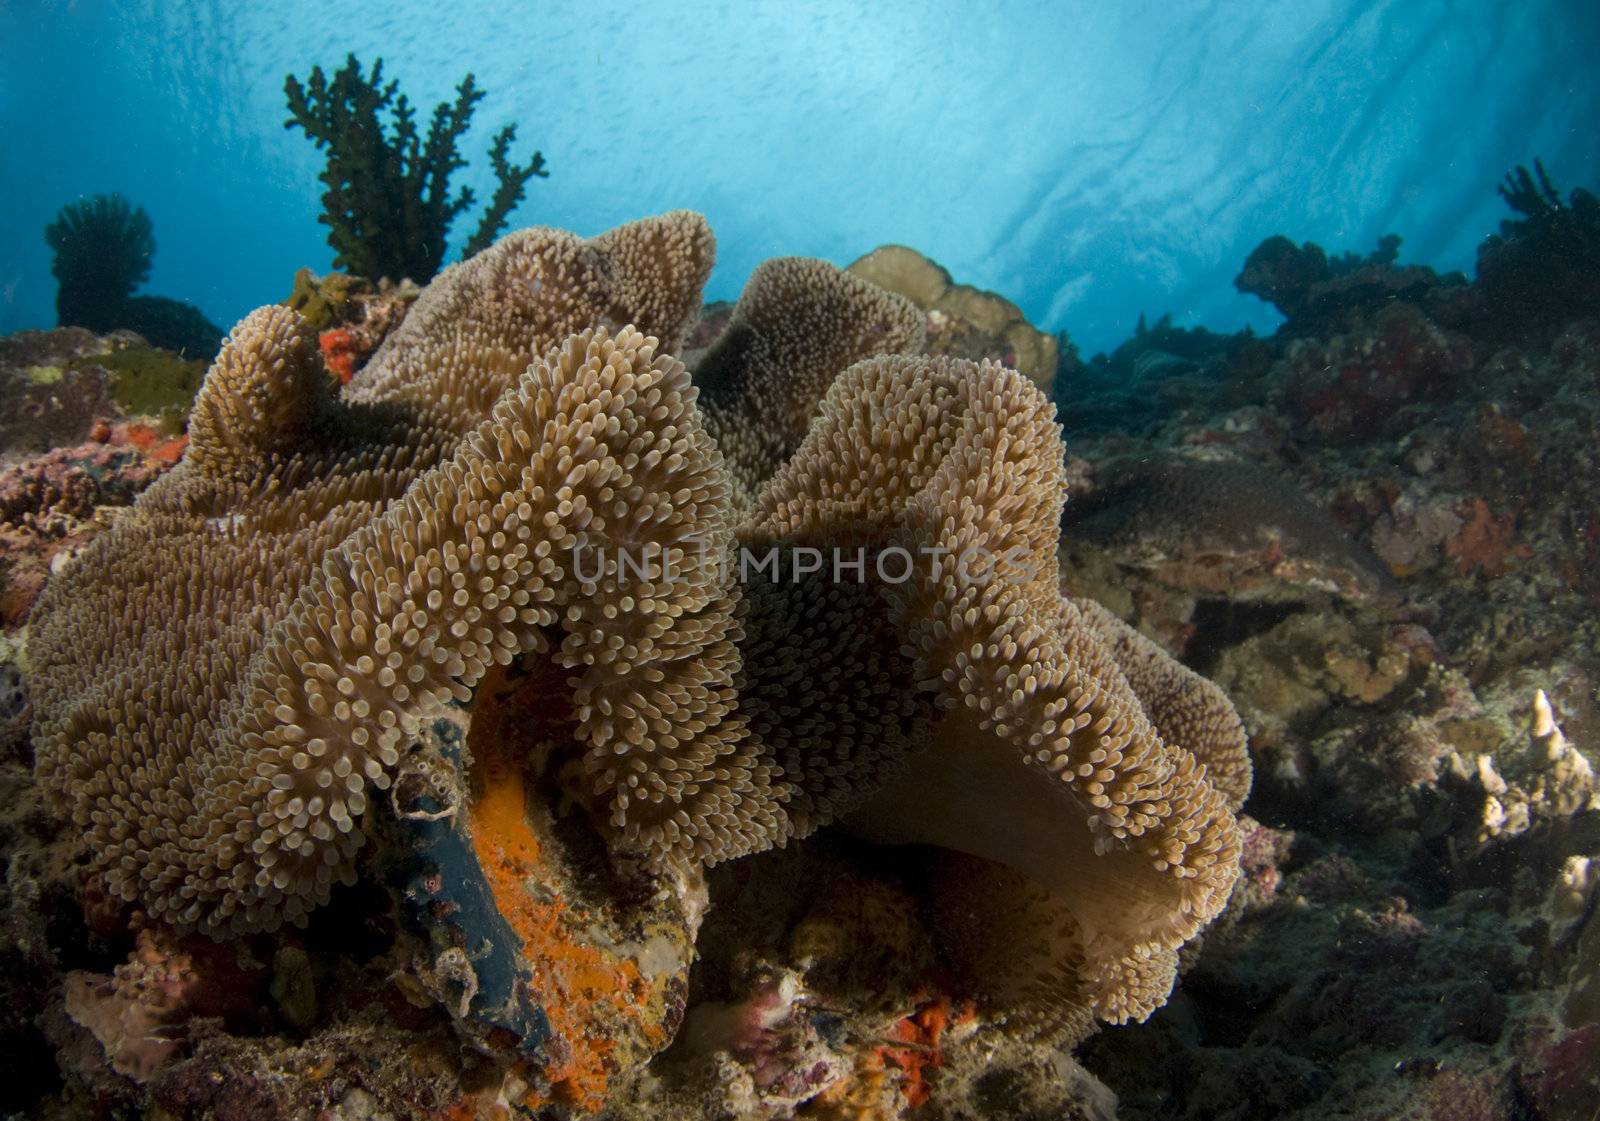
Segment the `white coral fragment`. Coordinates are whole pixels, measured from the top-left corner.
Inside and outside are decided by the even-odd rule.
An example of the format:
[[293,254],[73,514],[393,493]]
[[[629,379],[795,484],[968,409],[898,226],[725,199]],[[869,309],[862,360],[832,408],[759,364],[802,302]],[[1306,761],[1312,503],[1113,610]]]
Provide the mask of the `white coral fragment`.
[[1557,725],[1554,710],[1545,689],[1537,689],[1533,695],[1527,747],[1518,759],[1507,760],[1500,766],[1488,755],[1477,756],[1476,777],[1486,794],[1481,828],[1478,835],[1480,842],[1517,836],[1527,831],[1537,820],[1569,816],[1587,810],[1600,809],[1600,794],[1590,762]]

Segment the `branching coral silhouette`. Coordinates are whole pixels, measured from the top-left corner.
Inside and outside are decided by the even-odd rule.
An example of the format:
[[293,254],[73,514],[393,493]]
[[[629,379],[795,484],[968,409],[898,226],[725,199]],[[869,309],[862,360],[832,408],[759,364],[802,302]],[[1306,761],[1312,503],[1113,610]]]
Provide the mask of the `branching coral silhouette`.
[[[457,148],[484,93],[469,72],[457,87],[455,100],[435,106],[425,137],[419,130],[414,106],[393,80],[384,84],[381,58],[367,74],[353,53],[331,77],[315,66],[304,83],[291,74],[285,78],[285,91],[291,116],[284,127],[301,127],[320,150],[326,150],[322,223],[329,227],[329,244],[336,252],[335,265],[364,277],[427,282],[442,266],[450,227],[476,200],[470,187],[451,193],[450,177],[467,163]],[[515,164],[508,158],[517,127],[509,123],[496,134],[488,156],[499,184],[465,250],[470,255],[492,243],[521,199],[529,178],[549,176],[538,150],[526,164]]]
[[1496,189],[1517,217],[1502,220],[1498,235],[1489,237],[1480,248],[1477,271],[1479,286],[1489,300],[1491,310],[1513,331],[1533,321],[1552,331],[1589,311],[1600,297],[1600,199],[1584,188],[1573,189],[1565,198],[1536,158],[1532,171],[1522,165],[1511,171]]

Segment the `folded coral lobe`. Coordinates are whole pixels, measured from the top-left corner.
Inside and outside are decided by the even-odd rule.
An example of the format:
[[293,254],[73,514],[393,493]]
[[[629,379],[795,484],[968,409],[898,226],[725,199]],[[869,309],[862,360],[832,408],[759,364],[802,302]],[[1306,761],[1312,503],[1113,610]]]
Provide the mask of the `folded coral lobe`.
[[694,371],[707,424],[725,458],[738,509],[744,510],[754,494],[798,448],[828,387],[851,364],[878,354],[908,352],[920,346],[924,333],[922,316],[909,301],[816,258],[777,258],[763,262],[750,277],[726,329]]
[[[1058,593],[1056,530],[1064,491],[1061,442],[1049,401],[1020,374],[989,364],[892,357],[859,363],[834,384],[801,448],[762,495],[759,509],[775,527],[850,536],[877,535],[915,557],[908,579],[883,586],[913,674],[940,710],[932,745],[913,757],[904,779],[887,784],[847,818],[853,827],[877,840],[934,843],[1013,868],[1053,898],[1059,955],[1073,960],[1072,976],[1055,987],[1054,999],[1113,1022],[1142,1017],[1164,1001],[1173,981],[1177,948],[1221,910],[1238,872],[1239,836],[1230,806],[1249,776],[1237,719],[1215,712],[1213,694],[1190,703],[1171,696],[1187,682],[1173,663],[1170,680],[1147,663],[1149,647],[1107,640],[1113,628]],[[1174,731],[1194,727],[1215,764],[1209,770],[1188,747],[1164,738],[1117,659],[1135,661],[1139,681]]]
[[[34,613],[37,776],[87,836],[90,867],[113,893],[165,921],[222,935],[300,919],[352,873],[373,791],[386,788],[408,734],[431,712],[519,653],[544,652],[570,671],[584,709],[591,767],[625,833],[691,835],[724,828],[725,810],[641,758],[654,750],[727,772],[733,791],[752,784],[728,717],[731,611],[702,575],[665,590],[624,581],[613,568],[586,582],[572,571],[571,551],[624,544],[657,557],[678,550],[679,572],[694,569],[688,539],[726,535],[721,462],[697,423],[687,371],[649,335],[596,325],[640,319],[671,338],[691,315],[712,259],[710,235],[700,217],[680,212],[621,228],[589,243],[555,230],[526,230],[442,274],[359,379],[335,399],[307,326],[288,308],[262,308],[238,325],[196,400],[188,457],[48,586]],[[682,718],[679,735],[642,742],[652,702]],[[642,698],[618,690],[630,668],[660,688]],[[752,829],[770,824],[753,806]]]

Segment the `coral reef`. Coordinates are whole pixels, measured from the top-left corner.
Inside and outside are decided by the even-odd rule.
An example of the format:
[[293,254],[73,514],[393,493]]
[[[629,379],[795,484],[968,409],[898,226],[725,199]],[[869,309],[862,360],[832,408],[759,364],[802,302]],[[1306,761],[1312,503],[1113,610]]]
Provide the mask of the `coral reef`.
[[[1322,251],[1274,238],[1253,255],[1240,284],[1276,302],[1289,318],[1276,335],[1196,354],[1183,371],[1157,372],[1147,400],[1124,394],[1122,424],[1095,419],[1071,445],[1083,500],[1069,504],[1063,534],[1064,578],[1072,591],[1092,593],[1210,676],[1235,700],[1249,734],[1254,773],[1240,878],[1228,910],[1184,956],[1179,992],[1145,1024],[1099,1033],[1080,1056],[1118,1094],[1120,1118],[1572,1118],[1600,1109],[1593,1062],[1592,866],[1600,840],[1593,774],[1600,636],[1593,624],[1594,434],[1600,430],[1586,274],[1560,252],[1514,222],[1505,237],[1531,236],[1525,308],[1508,314],[1490,269],[1471,282],[1395,264],[1392,243],[1370,258],[1329,261]],[[1547,222],[1574,223],[1533,176],[1506,189]],[[1172,470],[1198,485],[1168,485]]]
[[348,384],[358,370],[368,361],[388,335],[398,327],[421,291],[410,281],[396,285],[382,280],[376,286],[361,277],[334,272],[320,278],[309,269],[301,269],[296,275],[291,294],[283,303],[301,314],[307,325],[318,333],[319,346],[328,369],[343,384]]
[[[417,308],[342,403],[335,400],[308,331],[288,308],[263,308],[236,331],[196,400],[185,461],[55,582],[36,611],[33,634],[41,776],[86,827],[99,820],[97,861],[113,895],[142,901],[155,917],[214,930],[277,925],[325,898],[335,878],[350,877],[369,785],[385,790],[398,758],[395,745],[441,702],[525,643],[544,648],[537,629],[558,618],[530,582],[540,558],[517,525],[538,519],[509,505],[500,590],[479,589],[481,604],[423,627],[464,557],[434,538],[459,510],[458,490],[483,458],[515,445],[472,431],[527,364],[577,327],[606,315],[648,323],[639,309],[616,309],[625,255],[608,259],[574,239],[536,232],[509,240],[454,274]],[[333,600],[358,574],[336,575],[329,561],[390,567],[373,548],[399,548],[416,522],[421,581],[395,601],[417,603],[383,625]],[[107,684],[93,649],[138,653],[151,641],[171,651],[139,664],[130,682],[152,673],[168,679],[128,717],[116,716],[134,697],[89,699]],[[679,303],[657,329],[671,337],[709,267],[709,241],[684,217],[659,222],[683,234],[663,239],[678,255]],[[640,352],[639,336],[618,353],[603,335],[576,345],[554,377],[588,379],[619,376],[606,360]],[[193,748],[188,726],[197,721],[211,780],[198,790],[170,782]],[[217,603],[163,640],[143,619],[172,619],[170,606],[198,600]],[[472,625],[503,610],[521,633],[486,646]],[[164,825],[153,830],[123,813],[108,819],[99,801],[115,792]],[[579,271],[570,289],[506,284],[499,279]],[[482,550],[475,517],[458,528],[465,549]],[[302,675],[301,665],[331,663],[327,680]],[[540,407],[540,384],[522,386],[528,409]],[[146,774],[155,781],[124,788],[122,773]],[[413,482],[436,465],[428,483],[396,502]],[[502,410],[503,423],[543,425]],[[257,616],[271,610],[271,636]],[[451,332],[428,329],[442,318]]]
[[[181,948],[167,932],[148,928],[139,931],[131,958],[108,976],[78,970],[66,974],[64,1009],[69,1020],[95,1037],[113,1071],[144,1083],[183,1046],[185,1029],[193,1019],[247,1015],[253,1008],[250,979],[251,970],[240,969],[220,948],[202,942]],[[210,956],[209,967],[197,967],[195,957]]]
[[27,333],[0,340],[0,401],[15,406],[14,423],[0,425],[4,451],[0,456],[0,627],[13,628],[23,624],[50,571],[65,563],[109,523],[114,508],[126,505],[182,456],[187,440],[170,432],[178,408],[186,414],[201,369],[173,354],[148,347],[129,333],[100,338],[78,327]]
[[175,436],[184,430],[189,410],[198,391],[205,372],[205,363],[185,359],[171,352],[151,347],[129,346],[115,349],[100,358],[100,364],[109,371],[108,390],[112,400],[122,415],[152,418],[164,431]]
[[27,332],[0,340],[0,450],[11,455],[42,451],[87,440],[95,421],[110,412],[108,385],[110,373],[94,361],[116,345],[82,328],[63,328],[47,332]]
[[169,435],[181,434],[206,365],[145,344],[140,337],[124,331],[101,337],[79,328],[63,328],[47,332],[25,332],[0,341],[0,405],[7,415],[0,422],[0,457],[59,448],[89,440],[100,423],[122,419],[146,421]]
[[1463,380],[1475,366],[1473,350],[1466,341],[1440,328],[1412,304],[1399,302],[1385,307],[1357,330],[1293,344],[1283,361],[1281,393],[1289,416],[1329,440],[1365,440],[1391,438],[1412,428],[1426,405],[1455,396]]
[[1480,248],[1476,272],[1487,303],[1505,325],[1504,333],[1514,337],[1517,331],[1556,331],[1565,327],[1574,319],[1592,315],[1600,296],[1600,200],[1590,191],[1577,187],[1565,201],[1537,159],[1533,171],[1519,165],[1499,188],[1502,199],[1521,217],[1503,221],[1498,235],[1489,237]]
[[1220,335],[1201,327],[1186,328],[1174,326],[1170,313],[1161,315],[1152,326],[1142,314],[1136,325],[1134,336],[1114,349],[1111,355],[1094,355],[1084,373],[1091,378],[1142,381],[1170,378],[1181,372],[1199,371],[1212,360],[1227,360],[1234,351],[1255,336],[1247,329],[1235,335]]
[[962,284],[955,284],[946,269],[914,250],[901,245],[885,245],[873,250],[848,266],[848,271],[905,298],[926,314],[925,352],[975,360],[989,358],[1016,369],[1046,389],[1052,385],[1061,360],[1057,338],[1032,326],[1019,308],[1001,295]]
[[132,208],[120,194],[99,195],[65,206],[45,229],[45,238],[54,253],[52,271],[58,281],[57,309],[59,325],[83,327],[101,333],[122,329],[135,331],[153,345],[205,362],[216,354],[223,333],[192,305],[159,296],[133,296],[134,289],[147,278],[155,247],[152,223],[142,207]]
[[319,333],[352,317],[352,307],[358,297],[369,295],[373,290],[373,285],[364,278],[345,273],[330,273],[320,278],[310,268],[302,268],[296,273],[290,295],[282,303],[296,311],[311,329]]
[[1491,347],[1528,340],[1543,343],[1574,321],[1591,315],[1600,294],[1600,200],[1581,187],[1564,199],[1537,160],[1533,171],[1520,166],[1508,174],[1498,193],[1519,217],[1502,221],[1500,231],[1480,245],[1473,283],[1457,273],[1441,276],[1423,265],[1397,266],[1400,238],[1391,234],[1382,239],[1377,250],[1364,258],[1348,253],[1331,259],[1321,247],[1309,242],[1299,246],[1281,235],[1267,239],[1250,254],[1234,286],[1274,305],[1288,320],[1279,333],[1322,338],[1363,329],[1365,321],[1395,302],[1442,328],[1466,334]]
[[[857,363],[826,392],[818,421],[804,430],[807,400],[868,349],[899,345],[904,335],[883,331],[886,295],[814,262],[773,262],[754,277],[723,341],[705,359],[708,414],[724,434],[733,476],[752,491],[789,451],[784,442],[805,434],[766,487],[740,544],[867,541],[874,552],[1004,558],[1011,572],[977,584],[962,564],[938,563],[900,588],[846,590],[821,580],[735,587],[678,542],[696,541],[718,557],[733,539],[721,462],[687,408],[685,370],[629,328],[613,338],[592,328],[537,358],[566,331],[609,314],[680,336],[711,250],[704,229],[684,215],[618,230],[586,245],[541,230],[506,242],[450,274],[426,296],[340,403],[331,397],[302,323],[288,310],[264,308],[236,331],[195,403],[188,456],[178,469],[54,583],[36,610],[32,642],[40,777],[78,823],[92,832],[96,872],[113,896],[139,902],[155,917],[216,932],[271,928],[326,900],[335,881],[353,876],[370,788],[386,790],[400,767],[400,748],[452,697],[466,701],[488,667],[538,653],[573,673],[572,703],[585,770],[605,822],[625,841],[697,860],[726,859],[806,833],[877,793],[856,816],[897,841],[935,841],[1019,867],[1071,913],[1082,966],[1063,980],[1066,997],[1106,1018],[1142,1016],[1165,997],[1177,946],[1217,912],[1234,876],[1238,840],[1202,764],[1210,751],[1225,771],[1243,744],[1162,726],[1117,668],[1114,646],[1054,589],[1060,449],[1047,403],[1003,369],[920,359]],[[1016,752],[1016,767],[986,778],[1037,804],[1038,839],[998,846],[988,830],[947,834],[933,795],[961,798],[992,736]],[[828,634],[840,679],[866,692],[811,699],[791,695],[796,643]],[[154,641],[165,654],[126,677],[156,703],[100,692],[101,662]],[[978,720],[945,716],[915,787],[884,786],[936,713],[978,708]],[[666,585],[622,581],[628,571],[610,551],[648,548],[679,577]],[[168,601],[226,604],[164,638],[146,629]],[[732,435],[757,429],[749,413],[777,406],[790,421],[757,455]],[[990,495],[1019,503],[1000,532],[966,514]],[[611,642],[607,624],[637,625],[605,599],[662,621],[633,639]],[[171,781],[204,751],[205,785]],[[588,400],[616,400],[602,433],[588,415]],[[903,667],[886,658],[884,637],[919,653]],[[577,550],[594,550],[602,577],[579,577]],[[1115,902],[1122,891],[1141,900],[1124,927]],[[592,280],[531,285],[590,265]],[[605,494],[633,495],[609,525]],[[808,761],[824,742],[838,760],[828,768]],[[563,465],[585,446],[586,480]],[[782,718],[790,706],[813,714],[812,726]],[[864,630],[861,650],[839,640],[853,625]]]
[[49,573],[68,560],[110,522],[110,509],[128,504],[184,453],[184,438],[168,438],[141,421],[111,425],[102,421],[86,443],[53,451],[0,469],[0,622],[9,627],[25,620]]
[[[1398,264],[1396,242],[1342,259],[1285,240],[1251,257],[1248,283],[1292,312],[1276,335],[1223,337],[1159,322],[1056,388],[1069,438],[1064,451],[1043,395],[1008,369],[961,360],[924,308],[816,261],[776,260],[756,270],[738,304],[695,309],[713,246],[698,219],[670,215],[589,240],[531,230],[440,276],[413,305],[336,279],[300,286],[318,329],[271,308],[244,323],[198,395],[185,460],[113,520],[163,462],[122,453],[134,424],[118,417],[8,470],[0,494],[35,576],[58,569],[25,631],[22,595],[0,641],[1,1047],[25,1059],[0,1108],[178,1117],[895,1118],[1579,1121],[1600,1110],[1600,702],[1599,333],[1573,249],[1581,213],[1537,168],[1506,183],[1524,310],[1502,317],[1489,270],[1469,282]],[[17,372],[97,360],[102,340],[65,335],[18,340]],[[262,838],[271,863],[208,882],[204,861],[239,855]],[[253,788],[255,800],[200,854],[201,820]],[[590,541],[595,562],[517,549],[526,542]],[[939,560],[890,580],[878,566],[927,545]],[[198,636],[190,662],[162,623],[183,615]],[[718,569],[684,545],[697,532],[732,559]],[[368,341],[344,350],[315,333],[368,327]],[[300,853],[333,850],[327,891]],[[611,555],[623,542],[655,542],[634,565]],[[993,558],[977,573],[955,562],[975,543]],[[121,824],[141,797],[143,837]]]
[[1236,288],[1272,304],[1286,317],[1288,330],[1307,335],[1333,333],[1353,318],[1378,311],[1393,300],[1443,302],[1466,283],[1459,273],[1441,277],[1425,266],[1396,266],[1401,238],[1392,234],[1381,239],[1377,250],[1363,258],[1349,252],[1331,259],[1320,246],[1309,242],[1297,247],[1289,239],[1274,235],[1251,252],[1235,282]]
[[[1112,1119],[1115,1097],[1052,1042],[1028,1041],[1012,1031],[995,1033],[971,1001],[953,993],[944,967],[962,947],[951,942],[960,923],[928,924],[919,905],[944,859],[913,850],[890,853],[826,832],[814,841],[717,867],[710,875],[711,908],[701,933],[686,1022],[674,1044],[631,1091],[640,1104],[617,1111],[619,1117],[713,1118],[798,1116],[828,1118],[921,1116]],[[796,893],[799,883],[815,885],[816,892]]]
[[[284,80],[290,116],[284,127],[300,127],[325,156],[322,224],[329,227],[328,243],[336,251],[335,266],[372,280],[428,282],[442,266],[451,224],[476,201],[470,187],[451,194],[452,174],[467,165],[456,148],[484,94],[469,72],[457,88],[455,102],[436,105],[425,136],[419,132],[414,109],[394,80],[384,85],[380,58],[367,74],[353,53],[331,76],[315,65],[303,83],[291,73]],[[512,164],[508,156],[517,128],[509,123],[494,135],[489,155],[498,186],[465,248],[470,255],[490,246],[523,196],[529,178],[549,176],[542,155],[536,151],[525,165]]]

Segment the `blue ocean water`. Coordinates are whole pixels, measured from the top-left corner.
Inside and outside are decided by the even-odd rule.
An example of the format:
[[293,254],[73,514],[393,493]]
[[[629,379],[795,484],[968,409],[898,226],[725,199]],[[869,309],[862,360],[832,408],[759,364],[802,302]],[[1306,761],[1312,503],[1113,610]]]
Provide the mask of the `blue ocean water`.
[[1273,325],[1273,312],[1228,283],[1253,245],[1277,231],[1364,253],[1388,230],[1404,235],[1403,259],[1468,270],[1477,245],[1505,213],[1491,186],[1512,166],[1540,156],[1565,186],[1600,179],[1599,5],[1571,0],[1352,0],[991,4],[705,3],[311,2],[15,1],[0,4],[0,209],[0,333],[53,325],[55,287],[41,230],[62,205],[84,194],[120,191],[153,217],[158,248],[146,291],[193,302],[224,327],[258,304],[283,298],[296,268],[332,264],[318,218],[320,156],[300,132],[284,130],[283,75],[339,65],[347,51],[376,58],[425,111],[471,69],[487,93],[464,151],[475,161],[463,176],[485,198],[493,187],[483,150],[502,123],[520,124],[518,154],[541,148],[552,175],[533,184],[512,225],[549,223],[586,234],[669,207],[701,209],[719,234],[720,258],[707,298],[734,297],[754,264],[774,254],[808,254],[844,263],[885,241],[908,243],[946,265],[958,279],[1010,295],[1041,328],[1068,330],[1086,353],[1115,345],[1143,311],[1219,328]]

